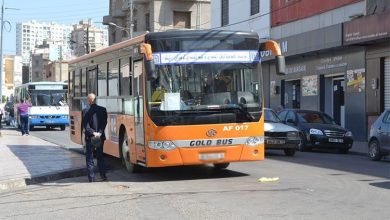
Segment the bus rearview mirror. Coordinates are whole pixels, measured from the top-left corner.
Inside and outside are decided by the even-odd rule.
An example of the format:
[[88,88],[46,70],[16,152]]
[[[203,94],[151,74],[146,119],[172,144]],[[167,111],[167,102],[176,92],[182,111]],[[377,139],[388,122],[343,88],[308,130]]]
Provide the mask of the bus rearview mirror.
[[286,73],[285,57],[283,56],[277,56],[275,57],[276,65],[276,73],[279,75],[285,75]]
[[149,79],[153,79],[153,80],[157,79],[157,74],[155,70],[155,65],[153,61],[154,60],[145,60],[145,68],[147,75]]

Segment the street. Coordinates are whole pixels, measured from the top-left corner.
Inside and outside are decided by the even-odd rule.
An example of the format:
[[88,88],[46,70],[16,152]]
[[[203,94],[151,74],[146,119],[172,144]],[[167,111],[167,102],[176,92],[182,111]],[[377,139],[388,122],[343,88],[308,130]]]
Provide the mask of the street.
[[[390,164],[388,160],[377,162],[370,161],[364,154],[340,154],[330,151],[299,152],[293,157],[285,157],[282,151],[271,151],[266,153],[266,160],[252,163],[233,163],[226,170],[216,171],[210,166],[198,166],[149,169],[137,174],[128,174],[118,159],[106,156],[109,169],[107,182],[87,183],[86,177],[71,178],[38,185],[31,185],[24,189],[0,193],[0,215],[2,219],[79,219],[84,217],[102,219],[116,219],[125,217],[131,219],[154,219],[158,217],[164,219],[332,219],[384,219],[390,215],[390,211],[386,206],[390,201]],[[65,143],[70,140],[66,131],[43,131],[38,129],[30,133],[35,136],[49,136],[58,143]],[[258,182],[260,177],[280,177],[278,182]]]

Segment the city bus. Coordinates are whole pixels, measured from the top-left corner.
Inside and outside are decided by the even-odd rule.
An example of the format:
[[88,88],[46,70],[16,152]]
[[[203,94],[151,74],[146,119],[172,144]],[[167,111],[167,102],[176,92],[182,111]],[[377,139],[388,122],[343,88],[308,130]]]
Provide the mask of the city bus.
[[16,122],[20,125],[19,115],[17,114],[17,106],[24,100],[31,103],[32,106],[30,107],[28,112],[29,116],[29,126],[30,130],[37,126],[46,126],[47,130],[58,126],[63,131],[69,124],[69,107],[67,103],[68,84],[61,82],[30,82],[16,87],[14,91],[14,103]]
[[[172,31],[149,33],[112,45],[104,49],[79,57],[69,62],[69,77],[70,137],[73,142],[85,145],[81,123],[82,109],[86,107],[86,96],[90,93],[96,93],[97,104],[106,107],[108,114],[108,124],[105,132],[107,139],[104,143],[103,149],[104,153],[120,158],[129,172],[135,172],[141,167],[159,167],[188,165],[211,164],[218,169],[226,168],[231,162],[246,161],[258,161],[264,159],[264,120],[262,116],[263,102],[261,70],[259,52],[259,38],[256,33],[231,31],[203,30]],[[279,45],[273,41],[268,41],[261,45],[261,50],[271,50],[276,57],[278,71],[282,73],[284,69],[284,59],[281,55]]]

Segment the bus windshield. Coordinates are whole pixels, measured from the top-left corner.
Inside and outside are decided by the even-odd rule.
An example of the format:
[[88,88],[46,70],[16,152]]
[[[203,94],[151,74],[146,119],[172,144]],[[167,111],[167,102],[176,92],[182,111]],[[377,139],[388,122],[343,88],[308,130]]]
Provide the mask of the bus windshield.
[[160,65],[156,65],[157,78],[148,80],[147,88],[148,96],[148,110],[153,121],[159,125],[177,125],[201,123],[205,124],[218,123],[230,123],[259,121],[261,109],[260,84],[257,67],[257,63],[231,63],[187,63],[181,64],[175,63],[171,63]]
[[67,94],[66,90],[30,90],[30,94],[32,106],[66,106]]

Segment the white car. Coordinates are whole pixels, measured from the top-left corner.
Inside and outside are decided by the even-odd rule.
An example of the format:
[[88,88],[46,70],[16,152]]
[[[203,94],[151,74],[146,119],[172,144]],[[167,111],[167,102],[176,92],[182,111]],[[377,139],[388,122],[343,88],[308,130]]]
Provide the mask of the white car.
[[264,108],[264,120],[265,142],[265,149],[280,149],[284,150],[285,155],[289,156],[293,156],[295,153],[297,148],[301,141],[299,134],[299,132],[296,128],[283,124],[277,115],[272,109]]

